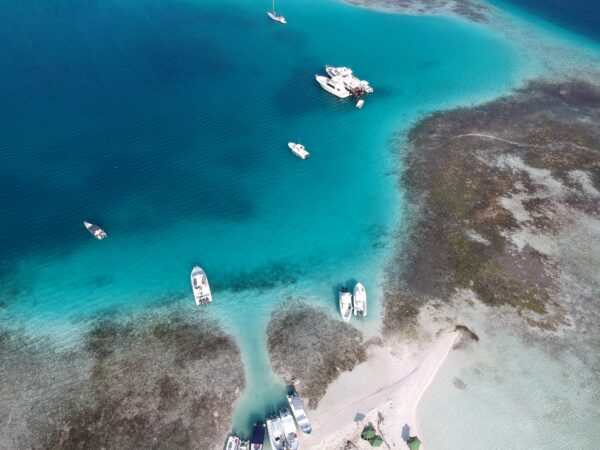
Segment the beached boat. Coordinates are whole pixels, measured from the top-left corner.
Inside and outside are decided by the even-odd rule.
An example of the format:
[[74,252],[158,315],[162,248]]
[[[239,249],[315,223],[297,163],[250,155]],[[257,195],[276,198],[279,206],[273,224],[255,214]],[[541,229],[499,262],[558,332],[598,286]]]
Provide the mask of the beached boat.
[[301,158],[302,159],[307,159],[310,155],[310,154],[305,148],[302,144],[292,142],[288,142],[288,146],[294,154]]
[[96,225],[86,221],[83,222],[83,223],[87,230],[95,237],[100,240],[104,239],[108,236],[107,235],[100,227]]
[[264,422],[258,422],[253,425],[251,440],[251,450],[262,450],[264,442],[265,434],[265,430],[266,426]]
[[342,317],[345,322],[349,322],[349,321],[352,316],[352,295],[347,287],[343,287],[339,292],[339,302],[340,312]]
[[282,409],[280,412],[280,416],[281,424],[284,434],[287,445],[287,450],[298,450],[298,440],[297,429],[294,420],[288,409]]
[[294,390],[293,392],[287,395],[287,399],[294,417],[295,418],[299,428],[306,434],[311,434],[312,428],[306,414],[303,403],[299,396]]
[[284,16],[277,13],[276,14],[275,7],[275,0],[273,0],[272,3],[272,11],[268,11],[267,14],[271,19],[275,21],[280,23],[285,24],[287,23],[285,18]]
[[277,415],[273,415],[268,418],[266,422],[266,426],[268,433],[270,442],[273,450],[286,450],[286,441],[280,417]]
[[210,288],[206,274],[203,269],[196,265],[191,272],[191,282],[193,290],[194,298],[197,305],[202,305],[207,304],[212,302],[212,296]]
[[233,434],[228,437],[228,439],[225,448],[225,450],[239,450],[240,439],[234,434]]
[[353,301],[354,306],[353,308],[354,316],[362,317],[367,316],[367,300],[366,291],[364,287],[361,283],[357,283],[355,287],[354,286]]

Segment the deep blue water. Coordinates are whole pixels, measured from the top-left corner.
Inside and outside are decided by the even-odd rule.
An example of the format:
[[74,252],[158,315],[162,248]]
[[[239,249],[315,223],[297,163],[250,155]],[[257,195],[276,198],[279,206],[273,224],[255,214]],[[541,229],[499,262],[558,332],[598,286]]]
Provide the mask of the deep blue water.
[[526,10],[532,14],[542,17],[558,25],[578,33],[594,39],[600,42],[600,1],[596,0],[572,0],[568,1],[560,0],[507,0],[507,2],[518,6]]

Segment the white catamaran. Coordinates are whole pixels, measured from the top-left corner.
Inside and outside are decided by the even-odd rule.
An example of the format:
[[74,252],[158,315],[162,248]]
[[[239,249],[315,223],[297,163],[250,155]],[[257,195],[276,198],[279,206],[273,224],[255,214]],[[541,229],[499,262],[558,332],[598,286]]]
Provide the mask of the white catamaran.
[[285,17],[275,12],[275,0],[272,0],[272,11],[268,11],[267,14],[271,19],[275,21],[280,23],[285,24],[287,23]]
[[191,273],[191,282],[193,290],[194,298],[197,305],[203,305],[208,304],[212,302],[212,296],[210,288],[206,274],[203,269],[195,265]]
[[367,316],[367,300],[366,291],[363,285],[360,282],[355,285],[353,299],[354,305],[354,316],[365,317]]

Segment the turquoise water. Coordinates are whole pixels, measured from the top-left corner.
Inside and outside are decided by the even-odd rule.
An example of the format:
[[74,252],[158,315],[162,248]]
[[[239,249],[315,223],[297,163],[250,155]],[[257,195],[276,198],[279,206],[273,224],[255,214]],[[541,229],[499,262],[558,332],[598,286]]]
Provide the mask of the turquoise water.
[[[484,100],[504,93],[528,75],[513,45],[483,28],[460,20],[380,14],[335,3],[312,1],[281,3],[289,25],[272,24],[265,15],[268,4],[238,1],[109,1],[88,3],[66,0],[56,4],[10,0],[0,12],[4,25],[0,29],[0,65],[12,69],[0,72],[1,106],[0,200],[3,208],[0,236],[2,243],[1,319],[30,332],[70,344],[92,319],[108,314],[129,314],[149,308],[173,305],[220,322],[239,342],[246,367],[247,386],[235,410],[234,429],[247,432],[249,424],[281,402],[284,386],[273,376],[265,349],[265,331],[273,306],[290,297],[301,297],[336,312],[336,289],[360,279],[370,294],[370,317],[359,326],[368,334],[377,329],[380,309],[381,271],[392,250],[391,239],[401,218],[402,194],[398,186],[399,157],[394,144],[415,120],[432,111]],[[361,110],[322,91],[313,79],[325,64],[350,65],[376,89]],[[188,274],[195,263],[206,269],[214,291],[214,303],[202,313],[193,305]],[[92,239],[80,223],[86,219],[104,226],[110,238],[101,242]],[[291,155],[286,145],[289,140],[302,141],[313,155],[305,162]]]

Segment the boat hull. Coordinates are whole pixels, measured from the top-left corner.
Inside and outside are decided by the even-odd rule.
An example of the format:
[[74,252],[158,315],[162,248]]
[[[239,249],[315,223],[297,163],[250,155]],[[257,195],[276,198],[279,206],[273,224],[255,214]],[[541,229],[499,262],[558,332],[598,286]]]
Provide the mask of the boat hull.
[[270,11],[267,12],[268,17],[272,19],[272,20],[280,23],[285,24],[287,23],[285,17],[277,14]]
[[196,265],[192,270],[190,278],[191,280],[192,289],[195,301],[197,306],[208,304],[212,302],[212,295],[206,274],[203,269]]
[[343,290],[339,292],[339,301],[340,313],[343,320],[347,323],[349,322],[352,316],[352,296],[349,291]]
[[303,433],[308,434],[312,433],[312,428],[306,414],[304,406],[300,398],[296,392],[293,393],[286,396],[291,410],[296,422]]
[[354,316],[365,317],[367,316],[367,300],[366,291],[364,287],[361,283],[357,283],[354,289],[353,296],[353,310]]

